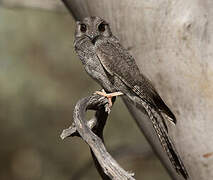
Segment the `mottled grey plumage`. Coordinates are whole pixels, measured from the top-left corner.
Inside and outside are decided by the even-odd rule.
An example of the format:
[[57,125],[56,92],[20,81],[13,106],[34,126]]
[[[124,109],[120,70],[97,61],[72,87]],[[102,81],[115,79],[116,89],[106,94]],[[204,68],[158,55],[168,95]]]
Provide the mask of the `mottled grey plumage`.
[[127,50],[123,48],[118,39],[112,34],[108,23],[104,20],[98,17],[86,17],[82,22],[77,22],[74,45],[75,49],[81,60],[87,73],[94,79],[108,92],[121,92],[129,98],[132,103],[137,104],[138,109],[145,109],[151,121],[160,141],[170,160],[177,172],[180,173],[187,179],[188,175],[167,133],[167,128],[162,115],[166,115],[166,117],[174,123],[176,123],[176,118],[163,101],[149,80],[145,76],[141,74],[134,59]]

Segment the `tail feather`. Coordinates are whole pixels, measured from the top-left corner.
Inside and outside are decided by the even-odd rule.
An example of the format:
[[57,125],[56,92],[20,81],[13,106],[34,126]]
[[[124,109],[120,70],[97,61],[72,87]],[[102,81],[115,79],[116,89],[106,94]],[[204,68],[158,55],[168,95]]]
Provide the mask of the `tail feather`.
[[147,113],[153,124],[153,126],[159,139],[162,146],[166,152],[173,166],[177,172],[178,173],[182,175],[185,179],[188,179],[188,174],[177,152],[168,135],[167,131],[163,125],[164,120],[161,114],[156,110],[148,104],[145,102],[144,101],[143,105]]

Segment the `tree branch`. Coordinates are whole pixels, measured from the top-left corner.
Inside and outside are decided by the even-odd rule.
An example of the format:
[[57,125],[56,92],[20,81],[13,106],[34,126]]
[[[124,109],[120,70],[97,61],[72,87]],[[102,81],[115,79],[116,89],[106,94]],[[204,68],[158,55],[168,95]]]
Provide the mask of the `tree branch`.
[[[69,136],[80,136],[90,147],[93,160],[99,173],[104,180],[114,179],[119,180],[126,180],[124,179],[134,180],[133,176],[134,174],[126,172],[111,156],[107,151],[104,145],[103,140],[103,131],[108,115],[109,111],[107,99],[104,98],[98,95],[92,95],[94,96],[87,97],[79,100],[75,107],[73,115],[74,121],[73,125],[62,132],[61,137],[63,139]],[[87,110],[96,110],[95,117],[90,120],[91,121],[86,121],[85,116]],[[114,99],[113,103],[116,100]]]

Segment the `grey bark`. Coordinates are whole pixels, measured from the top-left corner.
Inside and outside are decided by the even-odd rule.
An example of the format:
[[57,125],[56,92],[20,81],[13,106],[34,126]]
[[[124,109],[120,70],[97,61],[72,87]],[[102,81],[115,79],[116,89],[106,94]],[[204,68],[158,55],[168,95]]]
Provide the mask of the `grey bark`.
[[[103,180],[111,180],[109,179],[118,180],[134,180],[133,175],[135,174],[126,172],[111,156],[107,151],[104,145],[103,140],[103,131],[108,115],[110,111],[108,103],[108,100],[98,95],[92,95],[94,96],[84,98],[78,101],[75,107],[73,115],[74,123],[67,129],[63,130],[61,137],[63,139],[70,136],[79,136],[89,145],[93,159],[97,169]],[[88,121],[85,118],[86,111],[90,109],[96,110],[95,117]]]
[[[172,137],[175,145],[190,175],[190,179],[197,180],[213,179],[213,142],[211,139],[213,136],[213,68],[212,54],[213,50],[212,40],[213,22],[211,21],[213,17],[213,4],[212,0],[175,0],[171,1],[167,0],[137,0],[133,1],[125,0],[70,0],[70,6],[73,15],[76,19],[80,19],[86,16],[99,16],[110,22],[113,31],[119,38],[124,46],[131,49],[131,53],[135,57],[141,71],[148,76],[155,85],[158,91],[177,117],[177,125],[175,126],[168,124],[170,136]],[[130,111],[141,129],[167,169],[173,179],[182,179],[173,170],[165,154],[162,150],[148,119],[124,99]]]

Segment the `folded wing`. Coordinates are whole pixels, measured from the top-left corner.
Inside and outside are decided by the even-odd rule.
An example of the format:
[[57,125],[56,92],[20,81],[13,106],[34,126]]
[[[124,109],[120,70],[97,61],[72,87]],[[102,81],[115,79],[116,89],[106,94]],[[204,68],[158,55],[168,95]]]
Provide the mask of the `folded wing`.
[[129,53],[129,52],[120,45],[120,43],[112,41],[106,41],[106,42],[99,44],[96,48],[96,53],[101,63],[108,73],[113,76],[114,75],[116,76],[124,82],[129,88],[133,90],[133,92],[148,103],[154,108],[168,116],[168,119],[174,123],[176,123],[176,119],[174,115],[161,98],[151,83],[145,76],[141,74],[134,59]]

